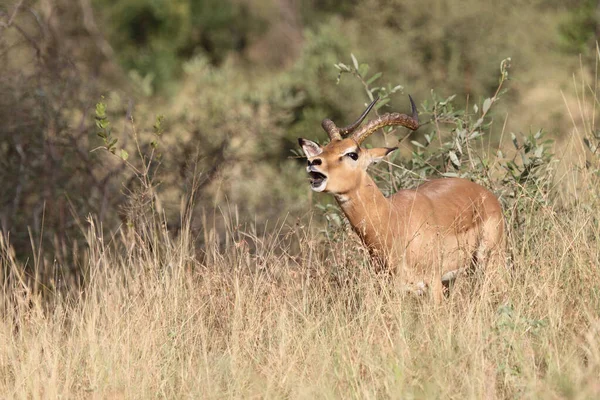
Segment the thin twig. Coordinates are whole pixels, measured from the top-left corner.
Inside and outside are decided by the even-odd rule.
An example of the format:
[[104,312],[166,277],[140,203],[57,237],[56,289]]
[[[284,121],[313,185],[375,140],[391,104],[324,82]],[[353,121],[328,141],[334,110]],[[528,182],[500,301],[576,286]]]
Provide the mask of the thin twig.
[[12,25],[15,18],[20,9],[23,4],[24,0],[20,0],[15,7],[11,15],[6,23],[0,23],[0,27],[5,29],[8,28]]

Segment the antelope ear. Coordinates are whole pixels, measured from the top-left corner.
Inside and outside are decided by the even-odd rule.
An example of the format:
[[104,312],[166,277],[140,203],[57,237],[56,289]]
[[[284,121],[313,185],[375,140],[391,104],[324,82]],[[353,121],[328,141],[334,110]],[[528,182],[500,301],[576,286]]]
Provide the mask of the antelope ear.
[[398,149],[398,147],[390,148],[382,147],[380,148],[375,148],[367,149],[366,151],[370,158],[370,164],[375,164],[379,162],[385,157],[392,152]]
[[323,151],[321,146],[318,144],[312,141],[306,139],[300,138],[299,137],[298,141],[304,152],[307,158],[315,157],[315,156],[319,155]]

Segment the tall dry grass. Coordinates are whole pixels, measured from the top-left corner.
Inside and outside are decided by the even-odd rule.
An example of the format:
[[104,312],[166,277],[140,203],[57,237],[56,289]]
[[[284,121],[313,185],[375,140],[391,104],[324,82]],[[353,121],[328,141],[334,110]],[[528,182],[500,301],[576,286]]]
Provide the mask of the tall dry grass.
[[519,226],[509,231],[508,246],[512,254],[511,267],[496,266],[495,279],[483,283],[462,279],[441,306],[400,294],[393,281],[375,274],[352,234],[325,240],[307,220],[282,222],[264,234],[241,226],[234,213],[223,213],[223,223],[230,228],[225,241],[219,242],[208,225],[203,228],[205,250],[193,249],[197,238],[188,213],[182,212],[182,229],[176,237],[169,233],[159,215],[151,214],[107,238],[91,217],[85,224],[87,245],[75,258],[86,273],[82,283],[62,290],[59,276],[52,287],[31,284],[35,276],[25,277],[24,266],[15,260],[7,237],[0,242],[2,274],[0,337],[0,398],[219,398],[223,397],[312,398],[596,398],[600,397],[600,193],[596,170],[583,168],[582,131],[575,130],[568,141],[561,144],[561,153],[572,155],[558,162],[549,201],[540,205],[537,199],[522,198],[520,204],[530,204],[529,212],[517,215],[507,210],[507,226]]
[[[193,252],[193,236],[188,228],[176,239],[158,230],[153,244],[130,235],[104,239],[90,221],[87,262],[89,275],[81,290],[55,294],[48,302],[21,282],[18,265],[3,241],[2,262],[5,273],[0,330],[0,392],[4,398],[96,397],[101,398],[327,397],[460,398],[593,398],[600,395],[600,236],[597,189],[589,186],[576,194],[582,202],[565,208],[559,203],[528,216],[523,235],[509,237],[514,259],[509,284],[486,292],[456,290],[439,309],[429,302],[400,296],[391,283],[371,273],[352,242],[342,242],[326,257],[318,248],[323,245],[308,228],[292,226],[286,239],[248,234],[244,241],[230,237],[231,245],[221,251],[217,245],[201,257]],[[293,244],[300,249],[293,258],[285,251]],[[256,251],[250,254],[248,242],[256,244]]]

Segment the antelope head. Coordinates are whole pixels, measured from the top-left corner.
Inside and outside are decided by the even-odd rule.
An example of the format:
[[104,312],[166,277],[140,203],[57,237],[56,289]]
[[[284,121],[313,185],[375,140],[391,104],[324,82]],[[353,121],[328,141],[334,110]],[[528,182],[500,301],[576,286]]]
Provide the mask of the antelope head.
[[387,113],[375,119],[360,127],[364,119],[380,98],[375,98],[358,119],[351,125],[341,128],[329,119],[323,120],[322,126],[329,136],[330,141],[327,145],[322,146],[310,140],[300,138],[299,142],[308,160],[307,169],[312,190],[319,192],[328,192],[334,194],[343,194],[353,190],[360,186],[364,179],[367,169],[370,165],[378,162],[397,148],[374,148],[368,149],[361,147],[361,143],[377,130],[386,126],[397,125],[404,126],[414,131],[419,127],[417,108],[409,95],[412,111],[411,116],[397,113]]

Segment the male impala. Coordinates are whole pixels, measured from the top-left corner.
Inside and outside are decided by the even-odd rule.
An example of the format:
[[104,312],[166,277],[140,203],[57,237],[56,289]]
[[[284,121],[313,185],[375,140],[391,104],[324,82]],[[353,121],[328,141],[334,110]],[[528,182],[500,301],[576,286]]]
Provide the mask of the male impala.
[[395,273],[410,291],[422,292],[423,287],[430,287],[435,301],[440,302],[443,296],[443,280],[451,280],[457,272],[472,265],[483,266],[491,262],[490,258],[501,254],[503,243],[503,219],[501,206],[493,194],[481,186],[465,179],[451,178],[431,180],[414,189],[400,191],[386,198],[366,172],[369,166],[381,160],[397,148],[375,148],[367,149],[360,146],[363,141],[378,129],[392,125],[400,125],[416,131],[419,125],[416,107],[409,95],[412,108],[412,116],[395,113],[383,115],[358,128],[378,99],[374,100],[354,123],[344,128],[339,128],[328,118],[321,123],[331,141],[323,147],[312,141],[300,138],[299,142],[308,160],[307,168],[312,191],[332,193],[355,231],[363,241],[378,266]]

